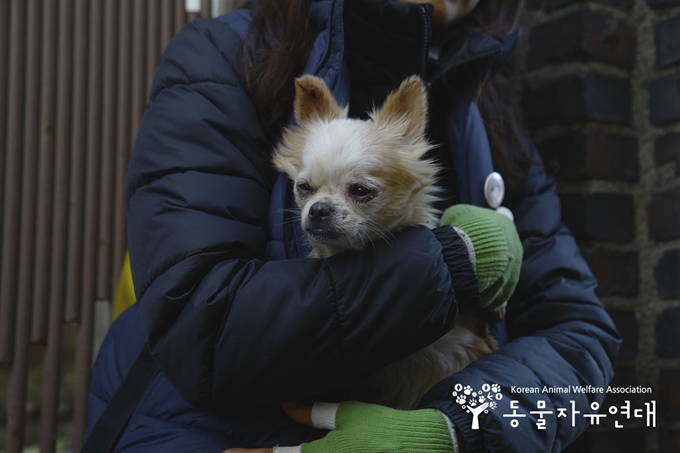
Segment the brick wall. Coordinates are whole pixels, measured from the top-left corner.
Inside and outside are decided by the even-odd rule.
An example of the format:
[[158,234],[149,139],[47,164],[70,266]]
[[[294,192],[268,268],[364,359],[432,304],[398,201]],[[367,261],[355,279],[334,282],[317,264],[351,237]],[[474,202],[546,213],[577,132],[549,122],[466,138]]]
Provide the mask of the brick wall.
[[[658,406],[658,428],[646,428],[643,420],[630,420],[623,429],[614,429],[613,422],[589,431],[570,451],[584,452],[680,452],[680,0],[527,0],[527,11],[523,20],[524,37],[516,50],[506,82],[516,89],[511,93],[518,112],[546,162],[546,167],[555,173],[560,182],[564,219],[582,245],[582,250],[600,282],[598,291],[624,337],[615,383],[619,385],[641,385],[653,387]],[[604,406],[617,402],[611,398]]]

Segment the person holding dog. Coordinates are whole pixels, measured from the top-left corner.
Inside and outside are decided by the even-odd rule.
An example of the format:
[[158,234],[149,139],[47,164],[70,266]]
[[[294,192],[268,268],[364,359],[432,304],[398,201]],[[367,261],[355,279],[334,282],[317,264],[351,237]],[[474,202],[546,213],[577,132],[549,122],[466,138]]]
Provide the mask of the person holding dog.
[[[594,292],[596,283],[569,231],[562,225],[554,180],[546,174],[534,146],[524,137],[494,89],[493,80],[516,41],[521,0],[446,0],[405,2],[393,0],[261,0],[228,15],[189,23],[170,43],[160,63],[130,163],[126,185],[131,266],[138,303],[123,313],[110,329],[94,367],[90,403],[91,428],[104,411],[143,350],[161,371],[151,377],[122,433],[116,437],[116,451],[193,451],[338,453],[399,451],[422,452],[560,451],[586,430],[589,421],[558,418],[556,409],[574,404],[588,411],[591,397],[600,403],[605,395],[553,394],[546,402],[546,430],[537,430],[529,413],[546,397],[531,393],[513,394],[510,389],[576,385],[606,386],[611,380],[621,338]],[[417,74],[427,83],[430,96],[428,134],[437,147],[430,156],[440,162],[443,196],[438,208],[447,213],[439,228],[408,228],[362,251],[346,252],[323,259],[309,257],[309,249],[295,223],[297,213],[288,179],[273,170],[270,154],[284,127],[292,121],[295,77],[308,73],[322,78],[342,105],[350,105],[349,115],[361,117],[409,76]],[[433,386],[415,410],[403,411],[346,400],[348,386],[436,340],[451,328],[460,312],[480,307],[499,314],[510,293],[504,320],[493,325],[500,349]],[[515,427],[505,416],[512,399],[526,416]],[[507,220],[494,209],[514,217],[516,231],[507,229]]]

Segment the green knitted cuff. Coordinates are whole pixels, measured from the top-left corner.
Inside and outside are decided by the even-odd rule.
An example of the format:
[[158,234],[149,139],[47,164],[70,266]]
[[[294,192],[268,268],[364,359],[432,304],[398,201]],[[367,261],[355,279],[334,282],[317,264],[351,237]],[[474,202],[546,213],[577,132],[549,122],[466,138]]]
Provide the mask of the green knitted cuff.
[[519,278],[520,265],[522,257],[522,248],[514,224],[506,217],[498,214],[491,210],[469,205],[456,205],[446,210],[441,221],[442,225],[452,225],[465,232],[473,246],[482,305],[484,309],[495,310],[502,306],[512,294]]
[[[455,226],[464,231],[472,241],[477,264],[476,268],[480,289],[482,293],[494,283],[506,271],[508,259],[507,255],[508,249],[506,240],[497,224],[499,220],[485,216],[483,212],[465,209]],[[446,213],[442,220],[447,220]]]
[[433,409],[426,409],[411,411],[401,411],[382,406],[353,402],[341,403],[337,412],[335,429],[322,439],[301,446],[301,453],[351,453],[414,452],[450,453],[455,452],[452,430],[446,418],[440,411]]

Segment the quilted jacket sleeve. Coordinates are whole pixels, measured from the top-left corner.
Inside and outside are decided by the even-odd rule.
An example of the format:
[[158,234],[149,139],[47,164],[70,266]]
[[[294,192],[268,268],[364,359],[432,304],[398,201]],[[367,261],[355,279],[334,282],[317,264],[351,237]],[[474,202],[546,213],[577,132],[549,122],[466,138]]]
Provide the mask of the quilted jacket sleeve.
[[449,226],[432,231],[422,228],[401,232],[391,241],[361,253],[347,253],[324,259],[266,260],[267,233],[265,229],[270,201],[272,173],[268,145],[250,100],[224,55],[238,44],[232,31],[224,23],[208,20],[191,23],[171,42],[160,64],[130,162],[126,184],[128,207],[128,232],[133,276],[141,319],[154,359],[185,399],[198,407],[222,407],[312,396],[336,389],[382,367],[405,353],[417,350],[442,335],[454,323],[457,312],[456,292],[477,285],[470,268],[471,279],[452,278],[451,269],[470,267],[461,240]]
[[[507,325],[509,342],[495,353],[471,365],[455,375],[442,381],[424,397],[421,405],[441,409],[457,427],[466,445],[466,452],[558,452],[576,439],[590,424],[589,419],[578,414],[573,428],[571,416],[557,417],[557,408],[568,408],[571,415],[571,400],[582,414],[589,413],[591,401],[601,404],[606,394],[578,393],[519,393],[515,388],[530,388],[582,386],[606,387],[612,379],[615,359],[620,345],[620,337],[612,321],[595,294],[596,281],[581,255],[573,237],[561,221],[561,208],[554,180],[546,175],[539,162],[531,173],[527,191],[518,202],[511,206],[524,248],[524,258],[519,285],[507,308]],[[452,395],[456,384],[469,385],[474,390],[481,389],[484,383],[501,385],[503,398],[497,408],[479,416],[479,429],[471,429],[473,416],[456,403]],[[528,411],[536,411],[539,399],[546,401],[546,430],[539,430],[535,424],[538,416]],[[515,429],[510,426],[510,419],[502,415],[511,413],[510,400],[518,400],[518,412],[526,415]],[[538,154],[533,150],[533,161],[540,162]]]

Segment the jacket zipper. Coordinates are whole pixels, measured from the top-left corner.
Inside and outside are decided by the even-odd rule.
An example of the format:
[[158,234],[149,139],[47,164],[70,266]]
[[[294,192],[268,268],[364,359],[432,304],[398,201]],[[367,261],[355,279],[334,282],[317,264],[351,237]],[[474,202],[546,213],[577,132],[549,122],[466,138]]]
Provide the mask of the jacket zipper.
[[[420,5],[421,11],[421,16],[423,20],[424,30],[423,44],[421,60],[421,75],[424,80],[426,76],[427,62],[431,38],[431,22],[427,13],[427,7],[424,5]],[[449,69],[461,66],[469,62],[478,60],[494,54],[500,53],[503,49],[492,49],[492,50],[458,61],[449,67]]]
[[431,35],[431,26],[427,11],[427,7],[421,4],[421,16],[423,19],[424,31],[423,42],[421,66],[421,76],[424,80],[426,76],[428,54],[429,50]]

